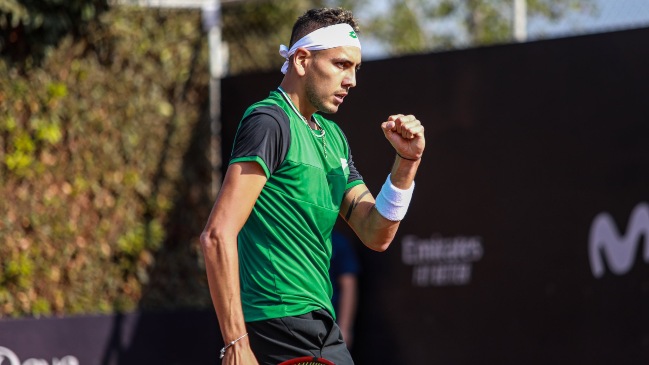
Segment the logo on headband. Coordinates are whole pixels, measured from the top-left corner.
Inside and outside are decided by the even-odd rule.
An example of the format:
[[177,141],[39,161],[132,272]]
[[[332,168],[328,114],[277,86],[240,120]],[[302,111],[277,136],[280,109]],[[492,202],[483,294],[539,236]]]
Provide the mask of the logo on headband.
[[358,38],[355,32],[353,31],[352,30],[349,34],[350,37],[356,39]]

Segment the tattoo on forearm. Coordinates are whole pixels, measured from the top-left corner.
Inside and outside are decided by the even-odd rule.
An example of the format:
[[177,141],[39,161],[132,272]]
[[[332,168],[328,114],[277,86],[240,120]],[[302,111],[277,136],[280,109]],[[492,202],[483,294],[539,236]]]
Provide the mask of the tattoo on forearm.
[[346,215],[345,216],[345,221],[349,221],[353,211],[360,202],[365,195],[369,193],[369,190],[365,190],[364,192],[354,198],[351,203],[348,211]]

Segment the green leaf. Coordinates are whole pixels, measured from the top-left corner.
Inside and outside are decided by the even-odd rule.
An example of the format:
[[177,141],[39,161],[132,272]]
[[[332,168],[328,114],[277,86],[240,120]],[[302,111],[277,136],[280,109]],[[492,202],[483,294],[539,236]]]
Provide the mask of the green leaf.
[[62,98],[66,96],[68,91],[66,85],[60,82],[54,82],[49,84],[48,85],[48,94],[51,100],[52,99],[58,99]]

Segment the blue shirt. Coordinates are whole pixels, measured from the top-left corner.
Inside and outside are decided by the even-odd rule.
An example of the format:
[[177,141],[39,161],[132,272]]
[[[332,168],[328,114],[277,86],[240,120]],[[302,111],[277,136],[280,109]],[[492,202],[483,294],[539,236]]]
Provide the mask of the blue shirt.
[[360,269],[356,254],[350,242],[345,236],[334,230],[332,233],[332,252],[331,265],[329,270],[329,274],[333,289],[332,303],[336,312],[338,311],[338,304],[340,292],[340,288],[338,280],[339,276],[346,274],[358,274]]

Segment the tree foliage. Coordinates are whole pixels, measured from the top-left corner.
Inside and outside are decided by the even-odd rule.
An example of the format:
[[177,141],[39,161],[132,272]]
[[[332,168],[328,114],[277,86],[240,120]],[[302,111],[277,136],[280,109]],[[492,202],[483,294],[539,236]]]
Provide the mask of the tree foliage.
[[275,67],[279,68],[284,61],[278,54],[280,44],[289,42],[293,21],[310,7],[309,1],[299,0],[286,0],[284,1],[248,1],[225,4],[223,8],[223,40],[228,44],[229,60],[229,74],[236,74],[261,70],[267,70]]
[[[397,54],[430,51],[434,49],[464,46],[478,46],[511,41],[513,37],[513,0],[508,0],[390,0],[388,11],[371,17],[366,26],[366,33],[372,38],[384,41],[390,53]],[[557,21],[574,12],[590,13],[596,9],[593,0],[527,0],[527,18],[543,18],[552,21]]]
[[[193,229],[195,238],[201,229],[190,223],[185,229],[176,227],[178,201],[187,204],[198,201],[209,206],[209,172],[202,175],[186,170],[185,153],[195,145],[203,149],[194,155],[193,161],[203,161],[206,148],[191,137],[200,129],[201,111],[205,109],[208,79],[206,45],[198,12],[169,12],[120,7],[105,13],[89,26],[87,36],[79,40],[67,35],[44,59],[41,67],[32,67],[24,73],[0,60],[0,166],[0,316],[18,316],[107,312],[132,309],[141,304],[145,295],[150,306],[178,305],[179,299],[165,304],[166,291],[177,290],[187,305],[207,305],[209,298],[197,257],[197,244],[178,230]],[[201,215],[194,221],[204,222],[207,213],[194,206],[193,213]],[[174,264],[168,264],[167,250],[174,251]],[[165,265],[166,276],[154,271]]]
[[101,13],[107,9],[107,0],[0,0],[0,56],[7,57],[16,62],[38,63],[49,49],[57,45],[60,39],[68,35],[78,36],[84,34],[89,23],[95,20]]

